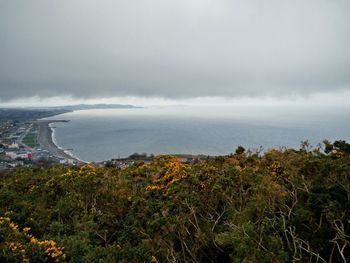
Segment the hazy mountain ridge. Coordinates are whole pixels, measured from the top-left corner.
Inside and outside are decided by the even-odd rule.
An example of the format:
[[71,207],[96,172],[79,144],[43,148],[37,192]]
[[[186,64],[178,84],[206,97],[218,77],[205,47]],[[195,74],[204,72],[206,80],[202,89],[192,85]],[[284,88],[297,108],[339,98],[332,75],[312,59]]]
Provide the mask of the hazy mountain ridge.
[[104,109],[124,109],[143,108],[137,106],[125,104],[79,104],[77,105],[58,106],[50,107],[0,107],[0,120],[4,121],[8,120],[29,121],[42,118],[49,117],[65,113],[81,110]]
[[72,105],[53,107],[49,107],[52,109],[72,110],[70,111],[78,110],[82,110],[101,109],[126,109],[139,108],[143,108],[137,106],[126,104],[80,104],[76,105]]

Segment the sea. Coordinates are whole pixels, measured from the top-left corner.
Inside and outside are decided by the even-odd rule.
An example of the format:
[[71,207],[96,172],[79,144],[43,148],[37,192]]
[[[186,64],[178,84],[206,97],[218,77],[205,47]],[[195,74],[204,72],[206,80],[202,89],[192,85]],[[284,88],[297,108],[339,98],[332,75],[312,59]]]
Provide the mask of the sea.
[[342,108],[328,109],[324,107],[305,106],[301,107],[290,107],[242,105],[235,106],[219,105],[203,106],[173,105],[171,106],[151,106],[142,108],[116,109],[81,110],[50,117],[49,119],[59,119],[70,120],[66,123],[52,123],[54,142],[59,146],[85,162],[109,160],[115,158],[123,158],[135,153],[160,154],[187,154],[226,155],[234,152],[238,146],[242,146],[253,151],[264,151],[274,148],[299,148],[302,141],[308,140],[311,146],[316,147],[326,138],[331,141],[341,139],[350,141],[350,114]]

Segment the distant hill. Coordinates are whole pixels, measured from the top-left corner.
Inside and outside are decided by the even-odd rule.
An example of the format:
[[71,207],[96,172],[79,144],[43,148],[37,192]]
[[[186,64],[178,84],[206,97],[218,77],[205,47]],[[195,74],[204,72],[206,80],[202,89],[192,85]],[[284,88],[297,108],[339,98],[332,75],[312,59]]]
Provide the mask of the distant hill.
[[103,109],[122,109],[143,108],[131,105],[115,104],[80,104],[78,105],[72,105],[53,107],[28,107],[6,108],[0,108],[0,122],[11,120],[20,121],[29,121],[47,117],[49,117],[61,114],[78,110]]
[[52,108],[62,110],[70,110],[72,111],[77,110],[81,110],[100,109],[123,109],[138,108],[142,108],[133,105],[115,104],[80,104],[78,105],[72,105],[56,107],[51,107],[52,110]]
[[71,110],[51,108],[40,108],[35,109],[31,108],[32,109],[26,108],[0,108],[0,124],[1,122],[10,121],[20,121],[18,122],[27,121],[32,121],[38,119],[49,117],[65,113],[72,111]]

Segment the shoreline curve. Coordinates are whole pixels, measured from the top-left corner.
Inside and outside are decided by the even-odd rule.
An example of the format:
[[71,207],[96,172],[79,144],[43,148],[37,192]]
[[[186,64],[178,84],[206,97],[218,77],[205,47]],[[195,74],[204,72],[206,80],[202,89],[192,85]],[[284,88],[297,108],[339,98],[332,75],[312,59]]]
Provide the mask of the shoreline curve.
[[53,128],[49,126],[51,123],[60,122],[68,122],[68,120],[38,120],[36,122],[39,128],[38,142],[43,150],[47,150],[50,154],[50,155],[61,158],[75,160],[73,161],[79,162],[83,162],[76,157],[66,152],[56,144],[54,137],[53,139],[54,133]]

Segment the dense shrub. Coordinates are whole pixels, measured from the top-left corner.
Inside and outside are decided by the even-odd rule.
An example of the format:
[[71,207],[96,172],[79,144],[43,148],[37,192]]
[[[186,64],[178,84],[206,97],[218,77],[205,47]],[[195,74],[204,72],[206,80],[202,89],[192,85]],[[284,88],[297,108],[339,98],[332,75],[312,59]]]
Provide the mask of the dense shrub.
[[316,150],[272,150],[261,155],[251,154],[242,150],[228,157],[212,158],[193,165],[182,164],[173,156],[158,156],[152,164],[139,163],[124,170],[111,167],[99,168],[89,165],[78,167],[24,168],[0,179],[0,233],[1,261],[30,260],[34,262],[66,261],[77,262],[310,262],[345,262],[350,259],[350,177],[350,160],[347,144],[341,141],[328,148],[328,155]]

